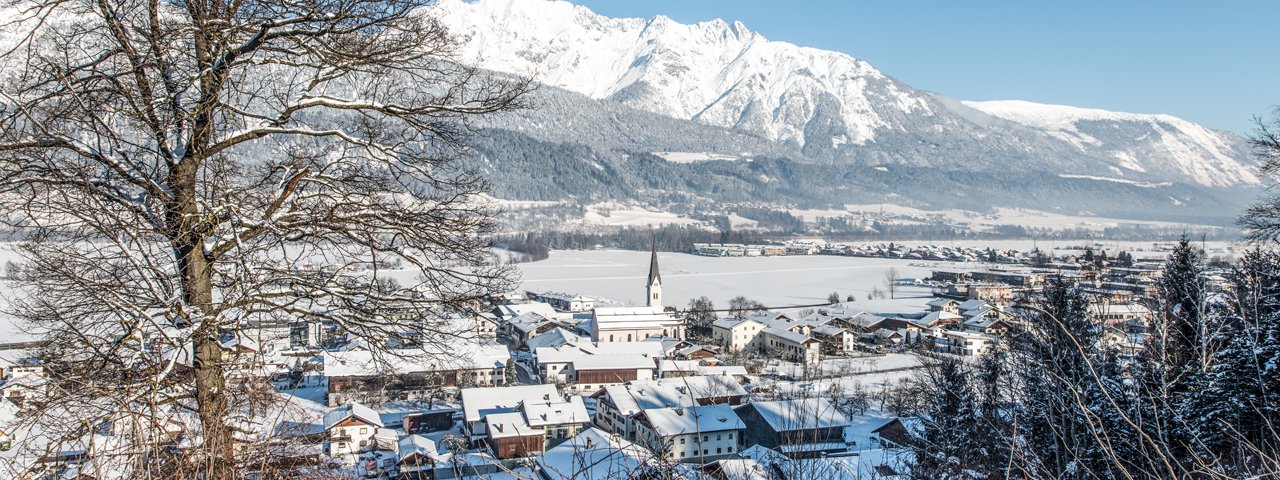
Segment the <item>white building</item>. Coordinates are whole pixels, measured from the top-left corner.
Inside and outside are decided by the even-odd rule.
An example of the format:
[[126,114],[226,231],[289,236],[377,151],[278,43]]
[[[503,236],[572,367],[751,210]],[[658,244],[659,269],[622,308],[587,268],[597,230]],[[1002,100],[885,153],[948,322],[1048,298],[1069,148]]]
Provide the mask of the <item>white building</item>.
[[742,431],[746,426],[727,403],[687,407],[670,407],[646,409],[639,415],[640,423],[639,444],[648,446],[671,461],[704,463],[735,454],[739,449]]
[[374,438],[378,431],[383,425],[378,414],[368,407],[354,402],[336,408],[326,413],[323,418],[328,447],[327,450],[330,456],[336,456],[360,453],[374,448],[376,444]]
[[594,342],[625,342],[638,341],[651,337],[672,337],[678,339],[684,339],[684,326],[682,321],[672,313],[665,310],[662,303],[662,284],[655,248],[651,253],[651,263],[646,288],[646,307],[621,307],[593,308],[588,328]]
[[733,317],[726,317],[712,322],[712,334],[714,341],[731,352],[748,351],[760,351],[763,347],[764,342],[759,333],[765,329],[767,325],[751,319],[740,319]]
[[979,356],[991,352],[1000,338],[981,333],[951,330],[939,330],[938,349],[952,354],[966,356]]
[[597,426],[632,440],[638,439],[638,415],[647,409],[670,407],[690,407],[699,405],[720,404],[737,405],[746,400],[748,394],[732,375],[700,375],[647,381],[637,381],[622,385],[607,386],[595,395],[597,402],[594,422]]

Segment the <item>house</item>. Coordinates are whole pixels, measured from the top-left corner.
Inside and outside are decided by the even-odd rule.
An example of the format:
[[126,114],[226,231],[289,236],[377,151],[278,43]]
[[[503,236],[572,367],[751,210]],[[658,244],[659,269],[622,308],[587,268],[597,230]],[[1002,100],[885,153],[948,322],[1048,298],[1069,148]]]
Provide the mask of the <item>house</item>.
[[368,350],[357,350],[323,353],[324,371],[329,380],[328,390],[329,406],[335,406],[352,401],[379,403],[389,400],[414,400],[431,398],[444,387],[481,386],[497,386],[505,383],[505,371],[510,355],[505,345],[470,342],[463,340],[448,354],[415,348],[395,350],[378,355]]
[[670,460],[703,463],[735,454],[739,449],[742,431],[746,427],[729,404],[711,404],[686,407],[664,407],[643,410],[638,416],[639,423],[638,442]]
[[525,294],[530,300],[547,303],[557,310],[567,312],[586,312],[594,309],[594,300],[580,295],[555,292],[534,292],[530,291]]
[[998,337],[981,333],[941,329],[936,333],[940,336],[936,339],[935,349],[942,352],[965,356],[978,356],[986,354],[993,350],[998,340]]
[[623,383],[627,381],[653,378],[657,360],[663,357],[663,345],[659,342],[631,342],[599,343],[578,342],[555,347],[540,347],[533,351],[537,371],[543,381],[572,386],[574,390],[593,391],[603,385]]
[[978,316],[964,321],[963,326],[966,331],[991,335],[1004,336],[1009,332],[1010,326],[1007,322],[999,318],[995,318],[987,316]]
[[544,400],[534,399],[523,400],[514,411],[488,414],[483,417],[486,442],[496,458],[505,459],[524,457],[544,451],[545,448],[554,446],[575,435],[590,424],[590,416],[586,409],[581,397],[574,396],[568,401],[558,398]]
[[860,335],[848,329],[829,324],[816,327],[812,330],[814,337],[822,342],[824,352],[829,354],[843,352],[850,352],[855,350]]
[[816,363],[821,360],[822,352],[822,342],[806,334],[775,327],[769,327],[763,331],[765,342],[765,351],[785,360],[806,363]]
[[675,357],[684,360],[699,360],[713,357],[718,354],[717,350],[711,347],[702,345],[691,345],[675,352]]
[[741,319],[734,317],[725,317],[712,322],[712,336],[715,342],[730,352],[759,351],[763,348],[763,339],[758,334],[768,326],[761,322],[749,319]]
[[566,344],[590,341],[589,339],[578,335],[564,328],[557,327],[528,339],[525,345],[531,352],[539,348],[550,348],[559,347]]
[[847,451],[843,431],[848,425],[848,419],[823,396],[805,399],[753,402],[737,407],[735,411],[746,425],[744,445],[756,445],[777,450],[793,458],[809,457]]
[[484,420],[488,414],[516,412],[524,403],[549,402],[562,402],[563,398],[557,390],[555,385],[543,384],[541,385],[526,385],[499,387],[463,388],[460,393],[463,410],[464,430],[471,436],[471,440],[475,442],[486,437],[487,431]]
[[528,425],[521,413],[516,412],[490,414],[485,416],[484,421],[486,428],[486,440],[496,459],[507,459],[524,457],[543,451],[545,434],[543,430]]
[[327,451],[330,456],[337,456],[360,453],[376,448],[375,436],[383,425],[378,414],[370,408],[360,404],[352,402],[331,410],[323,416],[324,430],[326,434]]
[[555,322],[534,312],[527,312],[509,319],[504,324],[503,332],[511,337],[516,348],[526,345],[531,338],[558,328],[559,325]]
[[443,456],[438,453],[436,443],[432,440],[424,436],[415,434],[402,437],[397,444],[397,461],[400,477],[409,480],[424,480],[428,479],[434,466],[442,460]]
[[593,395],[597,400],[594,422],[596,426],[633,440],[637,439],[638,425],[637,415],[646,409],[669,407],[687,407],[716,404],[738,405],[747,399],[747,391],[732,375],[694,376],[632,382],[622,385],[607,386]]

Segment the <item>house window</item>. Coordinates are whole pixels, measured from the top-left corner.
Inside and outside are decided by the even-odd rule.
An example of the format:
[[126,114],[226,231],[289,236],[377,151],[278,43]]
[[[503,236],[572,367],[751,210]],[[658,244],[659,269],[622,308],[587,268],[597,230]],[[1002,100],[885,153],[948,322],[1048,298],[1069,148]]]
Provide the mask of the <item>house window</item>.
[[717,454],[721,454],[722,452],[722,447],[717,447]]
[[363,428],[362,426],[359,431],[360,434],[367,434],[367,428]]
[[729,433],[728,436],[728,437],[731,441],[734,437],[734,435],[733,433]]
[[680,437],[680,444],[682,444],[682,445],[686,443],[686,439],[682,437],[681,439]]

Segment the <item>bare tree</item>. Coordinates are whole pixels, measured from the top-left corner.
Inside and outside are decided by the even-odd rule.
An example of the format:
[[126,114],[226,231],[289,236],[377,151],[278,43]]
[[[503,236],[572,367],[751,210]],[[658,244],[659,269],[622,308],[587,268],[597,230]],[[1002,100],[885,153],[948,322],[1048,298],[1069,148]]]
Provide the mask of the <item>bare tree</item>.
[[[529,83],[496,78],[452,61],[452,37],[429,17],[428,0],[298,0],[159,2],[135,0],[39,0],[14,4],[4,34],[19,39],[0,59],[8,76],[0,86],[0,196],[7,223],[25,233],[23,294],[14,312],[50,340],[45,352],[57,385],[87,413],[126,405],[159,427],[190,412],[198,421],[197,449],[188,466],[210,479],[232,478],[237,465],[233,449],[234,418],[243,417],[227,383],[229,363],[220,338],[244,322],[267,317],[303,318],[339,324],[346,333],[378,339],[409,327],[377,312],[388,303],[411,309],[461,304],[509,284],[509,269],[494,265],[484,237],[492,229],[491,212],[479,201],[485,182],[452,162],[464,151],[473,117],[514,108]],[[383,281],[386,261],[399,261],[421,272],[416,281],[398,285]],[[133,463],[157,445],[143,446],[121,463],[140,472],[146,469]]]
[[732,316],[741,319],[745,318],[752,313],[766,311],[767,307],[759,302],[740,295],[729,300],[729,309],[728,313]]
[[[1245,231],[1245,238],[1250,241],[1275,243],[1280,240],[1280,194],[1273,189],[1267,192],[1260,200],[1249,207],[1239,218],[1238,222]],[[1277,110],[1270,121],[1255,117],[1256,129],[1249,139],[1259,163],[1261,176],[1274,183],[1280,171],[1280,110]]]
[[891,267],[885,271],[884,283],[889,293],[890,299],[895,298],[895,295],[898,282],[901,277],[896,267]]

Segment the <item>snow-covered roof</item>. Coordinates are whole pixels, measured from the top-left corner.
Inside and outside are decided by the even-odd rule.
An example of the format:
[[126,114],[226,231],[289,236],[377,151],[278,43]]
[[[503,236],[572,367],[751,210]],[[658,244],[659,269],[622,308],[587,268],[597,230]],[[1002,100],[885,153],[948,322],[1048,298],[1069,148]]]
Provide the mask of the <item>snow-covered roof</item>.
[[987,306],[985,301],[978,299],[969,299],[959,304],[957,308],[961,310],[972,310],[980,308]]
[[701,365],[696,370],[698,375],[709,376],[714,376],[718,375],[725,376],[747,376],[748,374],[746,367],[734,365],[717,365],[713,366],[707,365]]
[[643,415],[649,425],[662,437],[694,433],[711,433],[723,431],[743,429],[745,425],[728,404],[714,404],[708,405],[685,407],[668,407],[643,410]]
[[640,342],[608,342],[604,343],[576,342],[554,347],[541,347],[533,350],[534,355],[539,363],[569,363],[584,356],[631,355],[646,355],[652,358],[661,358],[664,354],[663,343],[639,341]]
[[593,309],[592,314],[595,322],[601,330],[618,329],[659,328],[678,325],[681,321],[671,313],[666,311],[660,306],[652,307],[600,307]]
[[365,423],[378,427],[382,427],[383,425],[377,412],[370,408],[358,403],[352,402],[345,405],[337,407],[325,413],[323,419],[324,429],[327,431],[337,424],[349,418],[354,418]]
[[508,320],[512,327],[524,333],[530,332],[550,322],[547,318],[535,312],[527,312],[519,315]]
[[948,298],[936,298],[926,303],[927,306],[932,307],[936,307],[940,308],[950,304],[958,304],[960,303],[956,300]]
[[575,334],[563,328],[558,327],[533,337],[527,341],[527,345],[531,350],[539,348],[557,347],[565,344],[584,341],[584,337]]
[[496,307],[498,314],[504,319],[508,319],[516,317],[525,313],[536,313],[546,318],[558,318],[557,312],[550,304],[539,302],[528,302],[530,303],[500,305]]
[[636,354],[602,355],[594,355],[582,354],[571,361],[574,371],[617,369],[655,369],[655,359],[646,355]]
[[488,435],[494,438],[499,438],[519,436],[541,436],[545,434],[542,429],[533,427],[528,424],[522,414],[518,412],[508,412],[504,413],[494,413],[483,417]]
[[815,398],[773,401],[753,402],[747,408],[754,408],[761,418],[776,431],[789,431],[807,429],[845,427],[848,423],[848,419],[824,397],[813,397]]
[[699,375],[695,376],[669,378],[654,380],[637,380],[624,385],[605,386],[605,393],[623,415],[633,415],[645,409],[655,408],[698,405],[698,400],[720,397],[740,397],[748,395],[745,390],[732,376],[718,376]]
[[535,459],[544,475],[551,480],[604,480],[637,478],[656,457],[651,451],[626,440],[594,428],[587,428],[572,438],[546,451]]
[[740,319],[736,317],[725,317],[714,321],[712,325],[715,326],[728,329],[732,329],[749,322],[759,324],[762,328],[765,324],[759,321],[748,318]]
[[490,343],[479,343],[461,340],[447,353],[429,352],[414,348],[399,349],[378,353],[368,350],[356,350],[323,353],[324,372],[326,376],[368,376],[391,372],[404,373],[469,369],[503,368],[510,356],[506,346]]
[[789,342],[799,344],[803,344],[815,340],[806,335],[792,332],[784,329],[774,327],[764,328],[764,332],[770,335]]
[[561,401],[561,397],[558,392],[555,385],[545,384],[541,385],[525,385],[501,387],[489,387],[467,388],[461,389],[460,395],[463,406],[464,417],[467,422],[473,422],[481,420],[485,416],[492,413],[514,412],[521,403],[528,403],[552,401]]
[[678,360],[664,359],[659,361],[659,370],[662,372],[696,372],[699,366],[701,366],[700,360]]
[[397,456],[401,460],[415,454],[426,456],[438,460],[440,456],[437,450],[436,442],[422,435],[413,434],[401,438],[397,443]]
[[573,396],[566,402],[562,401],[558,402],[529,402],[522,405],[523,410],[527,423],[534,427],[541,427],[549,425],[555,425],[590,422],[592,418],[586,408],[581,396]]
[[814,333],[827,336],[834,336],[841,333],[847,331],[843,328],[831,325],[823,325],[814,328],[813,331]]

